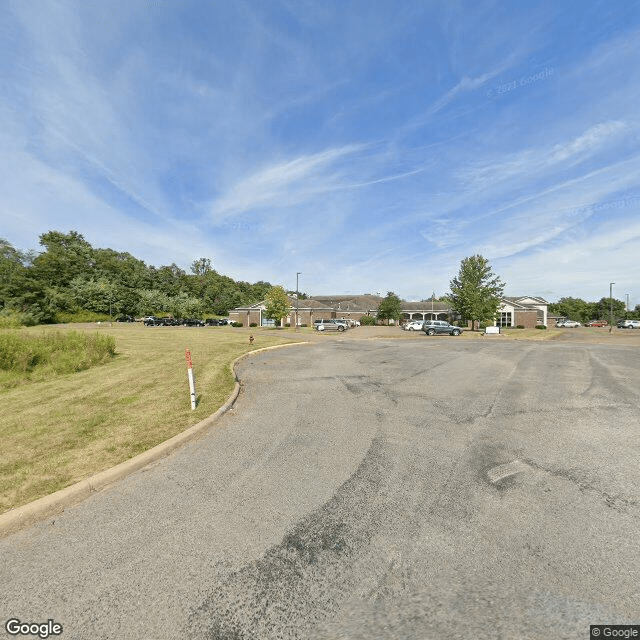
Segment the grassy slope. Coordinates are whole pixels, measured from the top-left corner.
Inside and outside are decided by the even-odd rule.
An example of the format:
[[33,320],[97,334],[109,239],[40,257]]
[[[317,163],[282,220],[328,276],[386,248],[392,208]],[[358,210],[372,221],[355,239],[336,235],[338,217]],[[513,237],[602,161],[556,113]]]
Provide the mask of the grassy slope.
[[[0,440],[2,444],[2,457],[0,461],[0,512],[25,504],[134,456],[180,432],[216,411],[226,400],[233,389],[234,381],[229,365],[237,356],[256,348],[289,342],[301,337],[274,331],[254,330],[256,341],[253,347],[249,345],[247,330],[219,327],[194,328],[180,327],[148,327],[115,323],[83,329],[111,334],[116,337],[117,355],[114,361],[79,373],[56,377],[47,381],[30,383],[0,392]],[[191,411],[184,350],[191,349],[199,405]],[[34,327],[34,331],[42,332],[42,327]]]

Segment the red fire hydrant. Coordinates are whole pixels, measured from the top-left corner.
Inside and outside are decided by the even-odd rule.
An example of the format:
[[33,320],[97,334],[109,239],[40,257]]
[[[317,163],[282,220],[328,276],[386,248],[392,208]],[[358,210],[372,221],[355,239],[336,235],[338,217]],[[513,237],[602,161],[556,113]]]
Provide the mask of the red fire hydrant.
[[249,343],[252,345],[254,343],[254,339],[253,335],[250,335],[249,339]]

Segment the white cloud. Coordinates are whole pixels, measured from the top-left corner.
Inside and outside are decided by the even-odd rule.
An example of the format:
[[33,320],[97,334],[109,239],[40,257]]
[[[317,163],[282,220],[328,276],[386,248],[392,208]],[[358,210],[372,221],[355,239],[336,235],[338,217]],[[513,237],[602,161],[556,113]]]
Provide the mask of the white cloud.
[[619,121],[612,121],[595,124],[578,136],[564,142],[560,142],[548,147],[542,145],[535,148],[528,148],[512,154],[505,160],[481,163],[465,168],[460,175],[462,181],[478,189],[487,188],[495,184],[516,181],[530,181],[550,173],[555,174],[559,168],[564,170],[568,167],[580,163],[606,148],[619,143],[635,131],[630,123]]
[[352,156],[363,149],[363,145],[347,145],[342,147],[330,149],[314,154],[300,156],[292,160],[277,163],[262,169],[232,185],[223,195],[212,204],[212,216],[216,222],[227,216],[269,206],[284,208],[307,201],[310,197],[316,197],[339,186],[340,170],[334,173],[328,172],[334,165],[348,156]]

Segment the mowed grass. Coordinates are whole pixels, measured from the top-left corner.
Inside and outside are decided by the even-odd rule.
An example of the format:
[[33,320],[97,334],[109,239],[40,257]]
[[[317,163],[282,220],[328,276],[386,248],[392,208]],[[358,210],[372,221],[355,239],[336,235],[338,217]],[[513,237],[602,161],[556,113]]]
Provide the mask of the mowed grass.
[[[28,328],[21,331],[40,335],[44,332],[76,331],[115,337],[116,355],[112,360],[75,373],[59,375],[52,370],[46,378],[0,390],[0,438],[2,453],[0,460],[0,513],[35,500],[130,458],[177,434],[215,412],[228,398],[235,385],[230,363],[237,357],[257,348],[303,340],[305,336],[271,330],[218,327],[152,327],[114,323],[85,327]],[[191,351],[198,398],[197,409],[191,410],[185,353],[187,347]],[[250,333],[255,336],[254,346],[249,344]]]

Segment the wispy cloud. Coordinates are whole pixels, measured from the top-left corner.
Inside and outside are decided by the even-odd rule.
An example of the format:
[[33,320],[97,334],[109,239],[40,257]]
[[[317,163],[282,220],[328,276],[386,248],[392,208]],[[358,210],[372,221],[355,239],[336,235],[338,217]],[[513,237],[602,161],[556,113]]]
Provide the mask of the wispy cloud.
[[560,166],[563,170],[592,158],[600,151],[618,143],[634,132],[634,127],[629,123],[620,120],[595,124],[575,138],[554,144],[549,148],[542,147],[528,148],[512,154],[505,160],[479,164],[464,169],[460,177],[465,182],[476,188],[485,188],[494,183],[518,180],[529,180],[551,172],[555,175]]
[[220,221],[225,216],[270,206],[279,206],[283,208],[304,202],[310,198],[319,196],[325,191],[329,191],[335,188],[344,170],[336,166],[347,157],[351,157],[364,149],[363,145],[347,145],[340,148],[329,149],[318,153],[300,156],[292,160],[277,163],[266,167],[230,186],[226,192],[212,204],[212,213],[214,220]]
[[[588,291],[594,261],[625,272],[612,279],[631,289],[640,279],[635,257],[639,249],[635,195],[640,194],[639,123],[636,106],[640,96],[640,19],[626,6],[614,12],[572,1],[554,6],[443,3],[398,6],[389,0],[373,3],[308,2],[187,4],[132,2],[106,5],[44,0],[36,3],[10,2],[4,10],[0,55],[0,167],[7,178],[0,186],[3,233],[22,247],[50,228],[74,228],[99,245],[110,245],[156,263],[188,264],[199,254],[212,257],[217,268],[236,277],[277,282],[300,270],[305,273],[305,290],[390,290],[415,295],[444,291],[461,258],[481,251],[501,270],[515,293]],[[495,97],[487,94],[513,79],[527,78],[526,84]],[[536,71],[550,67],[554,71],[535,83]],[[557,263],[575,280],[560,276]]]

